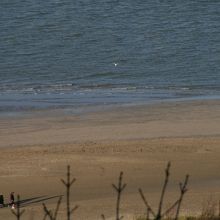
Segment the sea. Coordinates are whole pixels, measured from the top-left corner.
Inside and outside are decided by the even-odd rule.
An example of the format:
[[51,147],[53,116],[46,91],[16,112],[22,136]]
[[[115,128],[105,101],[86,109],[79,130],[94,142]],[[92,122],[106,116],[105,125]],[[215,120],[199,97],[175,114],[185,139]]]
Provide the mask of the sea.
[[72,109],[102,106],[131,105],[150,103],[156,101],[214,99],[220,99],[220,0],[214,0],[86,0],[0,0],[0,113],[20,112],[49,109]]

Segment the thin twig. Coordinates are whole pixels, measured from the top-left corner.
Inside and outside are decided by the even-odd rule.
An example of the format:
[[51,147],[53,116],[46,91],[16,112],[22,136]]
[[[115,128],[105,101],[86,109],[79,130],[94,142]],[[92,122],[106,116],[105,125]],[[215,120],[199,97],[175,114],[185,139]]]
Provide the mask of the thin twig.
[[23,214],[25,211],[26,210],[21,210],[20,207],[20,197],[21,196],[17,195],[17,200],[16,204],[17,208],[16,206],[16,212],[13,210],[11,210],[14,215],[16,216],[17,220],[20,220],[20,218]]
[[184,194],[187,192],[187,188],[186,188],[188,183],[189,177],[189,175],[186,175],[185,180],[183,184],[181,182],[179,186],[180,186],[180,195],[179,202],[177,208],[175,219],[176,220],[177,220],[179,215],[180,209],[182,202]]
[[50,220],[54,219],[53,218],[51,211],[47,209],[46,205],[44,204],[46,203],[41,204],[43,205],[43,209],[45,213],[44,218],[45,220],[47,216],[51,219]]
[[152,214],[154,218],[154,220],[160,220],[165,216],[167,216],[176,206],[177,208],[176,214],[174,220],[178,220],[176,219],[178,218],[181,205],[183,198],[184,195],[187,191],[186,187],[188,182],[189,176],[190,175],[186,175],[184,183],[180,183],[180,196],[178,200],[176,200],[162,215],[162,210],[164,198],[168,183],[169,182],[170,170],[171,165],[169,161],[165,170],[165,178],[161,194],[158,210],[158,211],[156,214],[153,210],[146,199],[141,189],[139,187],[139,192],[142,199],[147,209],[147,220],[151,219],[150,218],[150,214]]
[[61,182],[65,185],[66,189],[66,204],[67,216],[67,220],[70,220],[70,217],[78,207],[77,204],[74,208],[70,209],[70,189],[72,185],[76,180],[74,177],[71,181],[70,178],[70,167],[68,164],[67,169],[67,181],[63,181],[65,180],[61,179]]
[[219,204],[218,209],[218,217],[220,220],[220,201],[219,199],[219,203],[218,206]]
[[120,208],[121,194],[124,189],[125,189],[126,185],[127,184],[122,184],[123,172],[120,172],[118,183],[118,186],[117,186],[114,184],[112,184],[112,186],[115,190],[117,193],[116,211],[116,220],[120,220],[124,217],[122,216],[120,216]]
[[62,197],[63,196],[60,196],[58,201],[57,204],[55,211],[54,218],[54,220],[56,220],[59,208],[61,203]]
[[174,204],[167,209],[161,216],[162,218],[166,216],[179,204],[180,200],[178,200],[180,199],[176,200]]
[[166,190],[169,179],[170,173],[170,168],[171,164],[172,163],[168,162],[167,167],[165,171],[165,177],[164,184],[162,189],[161,196],[158,209],[157,215],[155,219],[158,220],[162,219],[161,218],[161,214],[164,198],[164,197]]
[[61,203],[62,197],[63,196],[60,196],[58,202],[57,200],[57,204],[54,214],[54,216],[51,210],[48,210],[48,209],[45,204],[46,203],[41,204],[43,205],[43,207],[45,214],[43,219],[45,220],[47,216],[51,219],[49,220],[56,220],[57,218],[58,211]]
[[139,188],[139,192],[144,203],[146,207],[148,212],[152,214],[155,219],[156,215],[155,213],[147,201],[142,191],[143,190]]
[[150,208],[147,208],[146,219],[147,220],[151,219],[150,218]]

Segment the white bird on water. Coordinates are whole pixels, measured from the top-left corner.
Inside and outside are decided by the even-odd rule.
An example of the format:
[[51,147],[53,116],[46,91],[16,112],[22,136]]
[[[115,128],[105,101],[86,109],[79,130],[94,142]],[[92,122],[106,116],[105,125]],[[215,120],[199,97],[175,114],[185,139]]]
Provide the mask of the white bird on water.
[[117,67],[118,63],[114,63],[114,66]]

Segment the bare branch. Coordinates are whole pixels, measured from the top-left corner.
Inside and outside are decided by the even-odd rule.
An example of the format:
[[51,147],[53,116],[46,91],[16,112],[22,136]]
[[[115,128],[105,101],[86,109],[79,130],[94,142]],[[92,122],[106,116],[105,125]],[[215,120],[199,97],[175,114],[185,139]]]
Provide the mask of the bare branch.
[[70,186],[77,180],[75,179],[74,177],[70,183]]
[[71,214],[74,213],[75,210],[78,209],[79,206],[76,205],[70,212]]
[[178,220],[176,219],[178,218],[180,209],[184,194],[187,192],[187,188],[186,188],[188,183],[189,175],[186,175],[185,180],[184,182],[179,184],[180,190],[180,195],[179,199],[174,202],[163,214],[161,214],[162,212],[163,203],[165,194],[169,180],[171,163],[169,161],[165,170],[165,178],[164,183],[162,189],[159,205],[157,214],[153,211],[151,207],[147,201],[141,189],[139,187],[139,192],[144,203],[147,209],[147,220],[149,220],[150,216],[150,214],[152,214],[154,218],[154,220],[160,220],[175,208],[177,207],[176,215],[174,220]]
[[180,200],[178,199],[175,203],[166,210],[161,216],[162,217],[163,217],[169,214],[178,204]]
[[51,210],[48,210],[48,209],[45,204],[46,203],[41,204],[43,205],[43,209],[45,213],[44,218],[45,220],[48,215],[50,219],[51,220],[56,220],[59,208],[61,203],[62,197],[63,196],[60,196],[58,201],[57,202],[57,203],[54,215],[53,214]]
[[118,192],[118,188],[113,184],[112,183],[112,187]]
[[186,188],[188,183],[189,177],[189,175],[186,175],[185,178],[185,180],[183,184],[181,182],[180,185],[180,195],[179,202],[177,208],[176,215],[174,220],[177,220],[179,216],[180,209],[182,202],[184,194],[187,192],[187,188]]
[[45,213],[45,214],[44,218],[45,216],[45,220],[48,215],[50,219],[51,220],[53,220],[53,217],[51,211],[47,209],[46,205],[44,204],[46,203],[41,204],[43,205],[43,209]]
[[123,216],[120,217],[119,214],[120,216],[120,208],[121,194],[124,189],[125,189],[126,185],[127,184],[123,184],[123,185],[122,187],[123,172],[120,172],[119,178],[118,181],[118,186],[117,188],[115,184],[112,184],[112,187],[116,190],[117,194],[116,210],[116,220],[118,220],[122,219]]
[[219,199],[218,206],[218,216],[220,220],[220,201]]
[[68,164],[67,168],[67,172],[66,177],[67,175],[67,179],[65,182],[62,178],[61,181],[65,186],[66,188],[66,208],[67,216],[67,220],[70,220],[70,217],[73,213],[78,207],[79,206],[75,206],[71,211],[70,208],[70,189],[72,185],[76,180],[74,177],[70,182],[70,167]]
[[17,195],[17,200],[16,204],[17,208],[16,209],[16,213],[14,210],[10,210],[12,211],[12,215],[13,214],[16,216],[17,220],[20,220],[21,217],[25,211],[26,210],[21,210],[20,207],[20,197],[21,196]]
[[156,216],[156,214],[155,213],[150,206],[145,197],[142,191],[143,190],[139,188],[139,192],[144,203],[147,208],[148,212],[151,213],[155,218]]
[[170,173],[170,168],[171,164],[172,163],[168,162],[167,167],[165,170],[165,177],[164,184],[162,189],[161,196],[159,204],[158,211],[156,218],[156,220],[160,220],[161,218],[162,207],[163,205],[164,197],[166,190],[169,179]]
[[58,218],[57,217],[58,212],[60,205],[61,204],[62,196],[60,196],[58,201],[57,204],[54,216],[54,219]]
[[151,209],[147,208],[146,220],[149,220],[150,218],[150,210]]
[[61,182],[66,186],[67,186],[66,182],[62,179],[61,178]]

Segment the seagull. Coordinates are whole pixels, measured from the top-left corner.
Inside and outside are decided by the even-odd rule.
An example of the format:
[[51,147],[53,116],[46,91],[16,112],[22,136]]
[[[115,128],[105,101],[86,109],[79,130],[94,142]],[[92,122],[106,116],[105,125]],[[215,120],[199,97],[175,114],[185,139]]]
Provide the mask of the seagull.
[[119,63],[114,63],[115,68],[118,64]]

